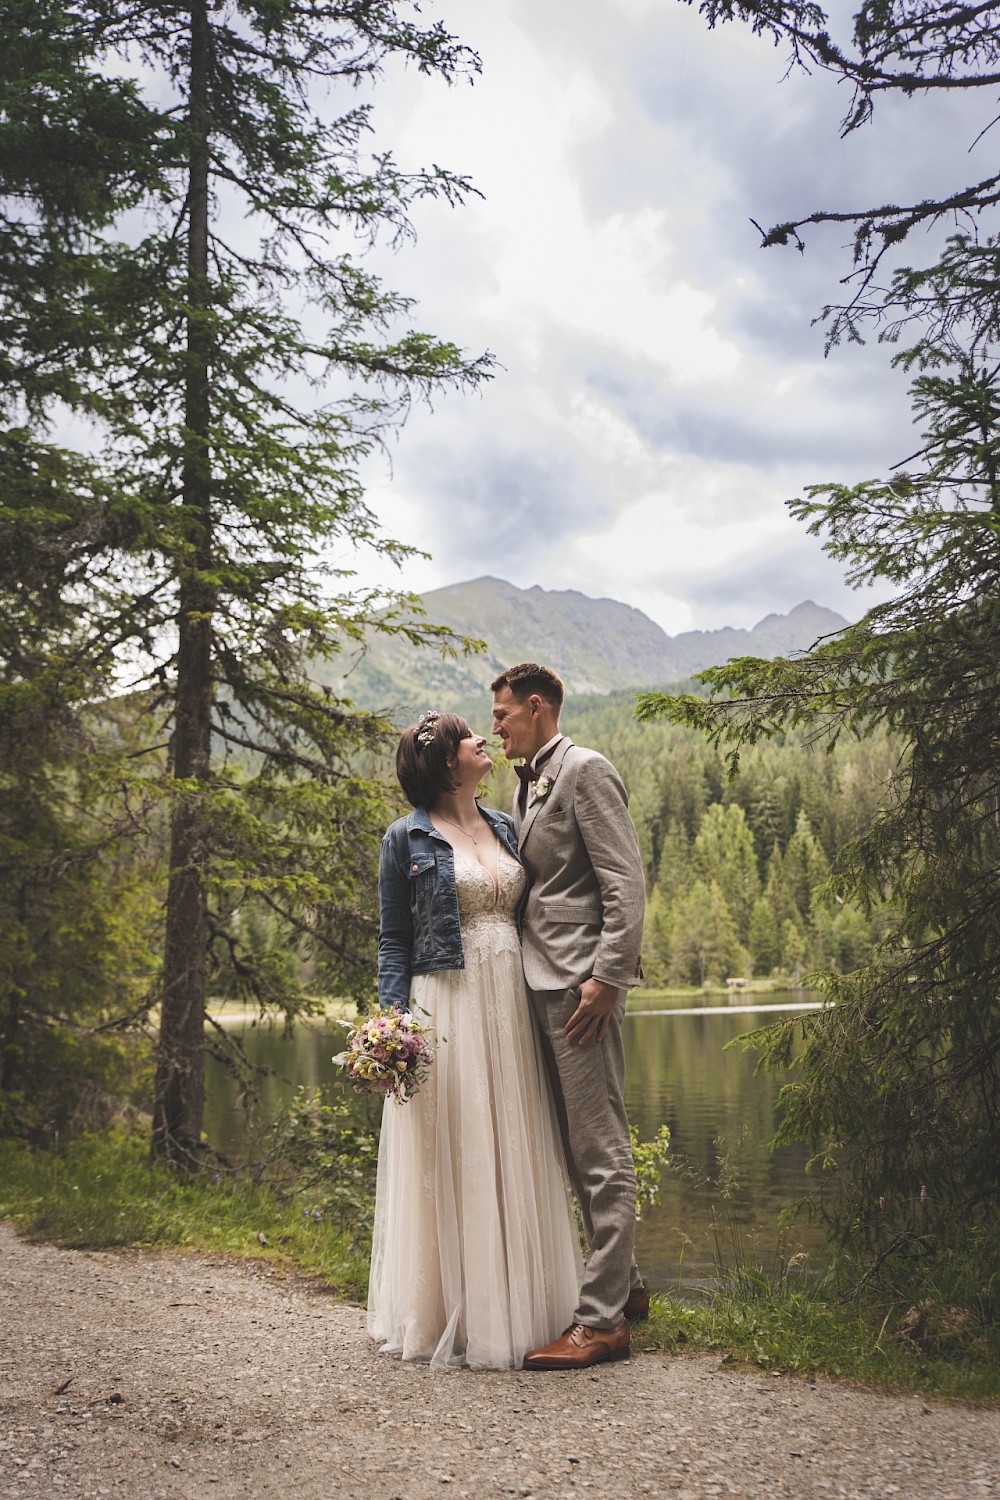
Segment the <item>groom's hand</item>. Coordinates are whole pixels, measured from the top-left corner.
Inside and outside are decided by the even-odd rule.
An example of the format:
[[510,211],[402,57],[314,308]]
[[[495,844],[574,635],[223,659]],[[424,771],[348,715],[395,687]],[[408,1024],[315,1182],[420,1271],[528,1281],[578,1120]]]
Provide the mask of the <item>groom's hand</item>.
[[584,1045],[592,1040],[602,1041],[606,1035],[611,1017],[619,998],[619,988],[592,977],[581,985],[579,1004],[567,1022],[564,1029],[569,1040]]

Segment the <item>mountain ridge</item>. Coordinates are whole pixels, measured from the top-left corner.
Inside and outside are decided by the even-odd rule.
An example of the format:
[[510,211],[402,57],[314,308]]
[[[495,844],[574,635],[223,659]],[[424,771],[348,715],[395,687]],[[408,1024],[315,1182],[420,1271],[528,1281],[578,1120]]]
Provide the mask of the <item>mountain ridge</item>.
[[688,631],[672,636],[634,606],[609,598],[595,599],[574,590],[520,589],[507,581],[487,575],[426,592],[421,599],[426,621],[447,626],[459,637],[487,640],[486,654],[445,658],[431,647],[417,648],[401,637],[371,633],[364,652],[348,674],[332,678],[333,662],[317,673],[361,706],[387,712],[399,722],[431,705],[466,713],[471,702],[481,705],[490,679],[505,667],[522,660],[541,660],[559,672],[572,695],[605,694],[630,688],[655,688],[679,681],[737,655],[778,656],[807,649],[819,638],[844,628],[848,622],[837,613],[806,599],[784,615],[771,612],[749,630],[735,627]]

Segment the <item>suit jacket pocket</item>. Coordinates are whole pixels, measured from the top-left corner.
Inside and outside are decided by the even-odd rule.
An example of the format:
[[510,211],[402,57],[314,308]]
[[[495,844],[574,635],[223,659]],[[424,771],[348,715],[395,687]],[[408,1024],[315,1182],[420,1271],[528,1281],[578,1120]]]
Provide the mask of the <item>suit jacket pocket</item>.
[[572,923],[580,925],[600,925],[602,921],[602,910],[599,903],[585,900],[579,901],[542,901],[541,906],[541,914],[544,920],[560,923]]

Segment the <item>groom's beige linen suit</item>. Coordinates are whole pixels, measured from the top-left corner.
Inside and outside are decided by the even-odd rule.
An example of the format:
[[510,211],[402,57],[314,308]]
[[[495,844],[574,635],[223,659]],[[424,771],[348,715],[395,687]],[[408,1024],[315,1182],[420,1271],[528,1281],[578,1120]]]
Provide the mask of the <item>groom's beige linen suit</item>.
[[[637,983],[644,910],[644,885],[641,859],[623,782],[609,760],[562,737],[542,769],[542,778],[528,791],[526,807],[515,793],[514,815],[519,851],[531,881],[522,916],[523,970],[543,1039],[573,1187],[580,1203],[590,1249],[575,1320],[598,1329],[616,1325],[631,1286],[640,1284],[633,1256],[635,1217],[635,1181],[624,1096],[624,1053],[621,1030],[627,988]],[[618,988],[620,995],[604,1039],[583,1044],[567,1039],[563,1028],[580,1001],[579,986],[592,977]]]

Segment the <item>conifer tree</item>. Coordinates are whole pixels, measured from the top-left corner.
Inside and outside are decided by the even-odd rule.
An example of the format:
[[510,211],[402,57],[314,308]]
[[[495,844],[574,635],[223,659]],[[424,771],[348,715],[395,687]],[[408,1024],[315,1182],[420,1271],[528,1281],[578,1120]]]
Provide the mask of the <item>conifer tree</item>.
[[716,881],[707,883],[699,879],[685,892],[676,897],[672,907],[670,932],[671,978],[674,983],[704,985],[710,978],[719,981],[740,968],[742,958],[735,926],[723,893]]
[[[832,890],[867,916],[881,907],[882,940],[870,959],[845,977],[822,977],[833,1007],[801,1023],[806,1043],[799,1079],[784,1091],[785,1113],[779,1139],[804,1139],[834,1175],[834,1225],[879,1248],[873,1266],[883,1266],[889,1251],[928,1251],[934,1233],[995,1232],[1000,1213],[1000,760],[996,684],[1000,663],[1000,274],[1000,239],[996,231],[1000,175],[993,173],[907,203],[888,202],[802,211],[764,231],[764,245],[807,247],[809,235],[824,225],[852,226],[854,255],[846,302],[825,308],[829,345],[873,329],[898,348],[895,363],[910,374],[920,447],[896,472],[860,485],[817,484],[791,506],[857,583],[889,584],[896,596],[799,660],[739,660],[706,674],[712,701],[646,695],[639,714],[669,716],[730,745],[734,771],[743,747],[798,726],[831,747],[844,735],[889,731],[899,752],[884,811],[837,855]],[[793,65],[830,71],[853,89],[844,133],[869,123],[882,97],[896,94],[910,110],[936,91],[983,92],[982,136],[993,126],[1000,43],[996,6],[943,7],[928,0],[859,5],[852,15],[792,0],[702,0],[709,25],[740,19],[789,48]],[[775,1066],[792,1062],[799,1022],[769,1028],[756,1040]],[[929,264],[903,264],[915,244],[929,249]],[[956,142],[956,170],[964,171],[971,140]],[[772,869],[768,895],[777,895],[777,871]]]
[[672,818],[668,823],[663,835],[657,872],[656,884],[669,904],[677,893],[686,887],[690,879],[690,844],[682,824]]
[[670,905],[659,886],[654,886],[647,899],[644,922],[642,952],[642,962],[646,987],[661,988],[667,984],[670,972],[671,950]]
[[758,897],[754,903],[749,924],[748,947],[755,975],[767,976],[777,965],[780,954],[777,926],[771,904],[763,897]]
[[[868,962],[845,976],[829,971],[820,980],[834,1007],[803,1020],[780,1023],[755,1038],[772,1064],[789,1065],[800,1028],[806,1044],[798,1082],[786,1090],[780,1140],[805,1139],[845,1193],[837,1219],[878,1245],[923,1243],[928,1229],[989,1222],[1000,1202],[1000,821],[1000,724],[995,687],[1000,655],[1000,368],[947,348],[940,368],[916,376],[913,395],[925,432],[919,467],[859,486],[819,485],[791,508],[828,537],[827,549],[848,564],[852,577],[891,579],[898,596],[799,659],[739,659],[704,674],[712,699],[645,695],[639,713],[699,726],[717,743],[729,743],[735,771],[741,748],[781,730],[804,728],[829,744],[885,726],[902,747],[884,812],[839,854],[831,879],[833,893],[867,913],[880,908],[884,937]],[[784,914],[789,877],[776,849],[765,893],[782,927],[782,962],[801,961],[797,913]]]
[[[943,189],[940,169],[932,188],[907,202],[844,203],[795,211],[782,221],[762,229],[762,246],[807,249],[811,236],[828,226],[852,233],[852,266],[842,282],[849,299],[824,308],[830,346],[842,339],[860,340],[870,328],[894,343],[908,332],[915,345],[958,337],[968,350],[972,341],[995,338],[998,329],[996,293],[1000,247],[995,225],[1000,196],[1000,172],[989,170],[978,180],[968,181],[970,154],[995,124],[995,98],[1000,69],[1000,17],[994,4],[942,5],[936,0],[863,0],[854,7],[825,7],[814,0],[698,0],[698,8],[710,27],[740,21],[787,51],[790,68],[826,72],[845,84],[849,104],[840,125],[844,137],[865,127],[877,116],[881,102],[892,96],[913,111],[933,95],[981,96],[981,129],[971,128],[967,138],[957,131],[939,144],[952,146],[954,181]],[[929,265],[902,265],[902,248],[930,248]]]
[[[72,1118],[101,1119],[99,1103],[127,1083],[133,1052],[115,1024],[136,1010],[151,973],[155,899],[151,880],[138,879],[133,859],[136,829],[145,828],[151,811],[140,796],[105,794],[112,771],[126,785],[128,757],[135,743],[126,714],[108,715],[103,725],[95,724],[91,709],[108,684],[76,658],[80,641],[67,579],[73,578],[79,526],[85,531],[86,504],[69,500],[60,524],[46,527],[34,512],[39,486],[37,476],[22,484],[28,447],[9,442],[0,522],[0,758],[0,1135],[20,1135],[38,1143],[66,1130]],[[67,468],[38,445],[29,459],[55,486],[66,481]]]
[[366,149],[372,104],[361,94],[391,58],[449,80],[476,70],[476,57],[407,1],[243,0],[236,6],[205,0],[121,8],[107,0],[13,0],[0,68],[0,297],[6,414],[25,451],[30,524],[54,531],[72,525],[74,486],[44,484],[38,460],[44,433],[88,429],[75,452],[64,441],[56,457],[79,468],[91,497],[74,580],[79,659],[145,703],[150,747],[167,746],[166,774],[149,776],[168,813],[170,838],[153,1142],[164,1160],[189,1168],[201,1159],[205,999],[210,968],[229,965],[253,1002],[293,1009],[302,999],[255,961],[231,918],[244,894],[264,902],[306,943],[321,935],[345,985],[357,984],[371,950],[370,888],[375,834],[386,816],[382,796],[357,771],[360,754],[378,742],[380,726],[313,685],[309,660],[360,640],[367,625],[395,628],[385,600],[349,590],[330,558],[359,542],[399,557],[363,501],[357,467],[417,396],[481,379],[490,366],[411,326],[409,300],[387,289],[356,257],[381,234],[401,243],[411,235],[407,209],[420,196],[459,202],[469,184],[442,168],[404,171],[385,150]]
[[760,888],[752,837],[741,806],[735,803],[726,806],[716,803],[707,808],[693,846],[693,861],[702,879],[709,884],[714,881],[722,892],[741,942],[747,942],[752,907]]
[[829,867],[822,849],[814,833],[807,814],[801,809],[797,820],[795,831],[786,848],[782,863],[783,878],[798,912],[803,919],[808,918],[812,907],[814,894],[829,876]]

